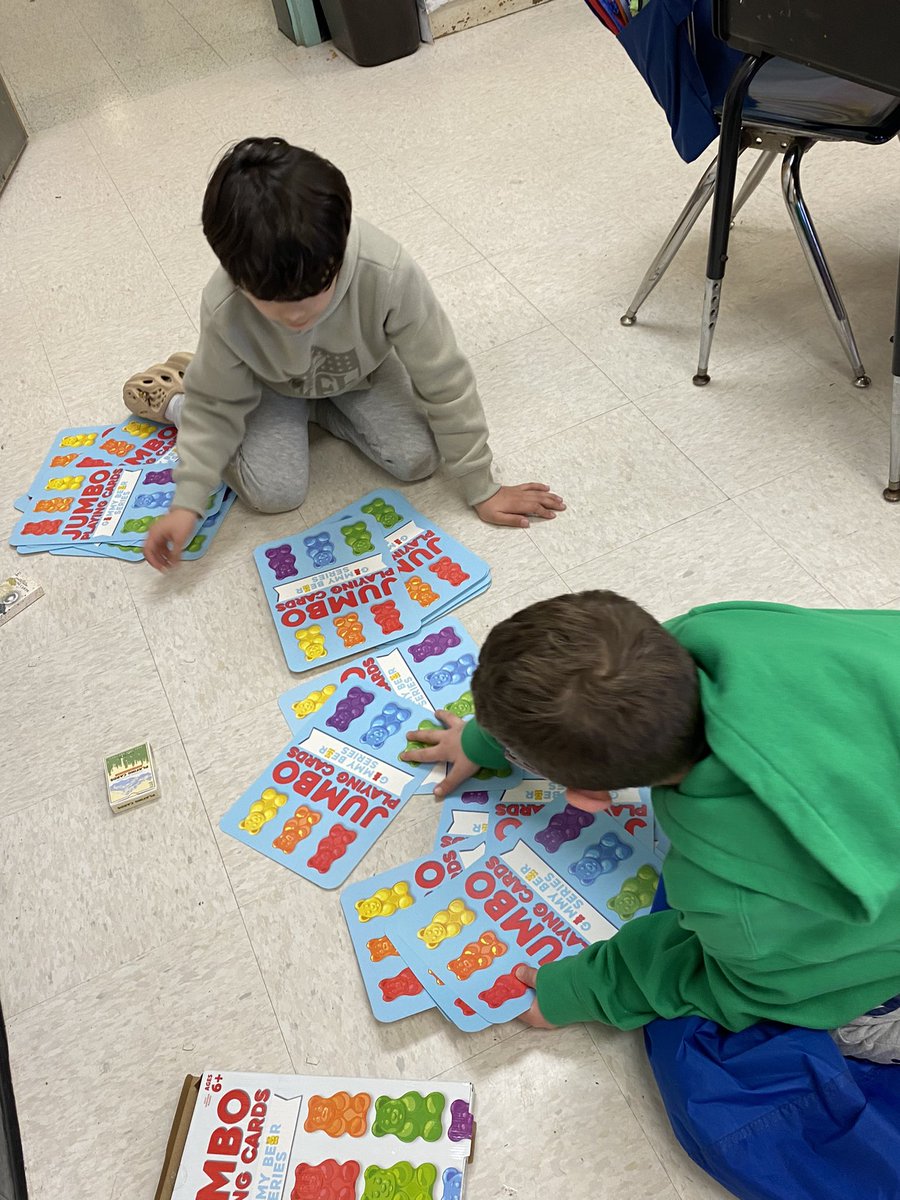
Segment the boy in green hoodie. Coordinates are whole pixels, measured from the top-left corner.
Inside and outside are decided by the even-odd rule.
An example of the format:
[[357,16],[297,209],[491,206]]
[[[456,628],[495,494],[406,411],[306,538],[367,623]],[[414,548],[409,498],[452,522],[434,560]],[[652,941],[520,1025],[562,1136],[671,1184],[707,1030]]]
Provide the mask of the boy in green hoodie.
[[537,989],[528,1022],[544,1028],[592,1019],[630,1030],[659,1017],[703,1016],[735,1031],[763,1019],[832,1031],[844,1053],[885,1062],[900,1061],[900,1003],[888,1001],[900,986],[900,611],[814,611],[754,602],[708,605],[661,625],[635,603],[607,591],[559,596],[528,607],[490,631],[472,684],[478,718],[465,725],[445,713],[445,731],[414,734],[430,748],[407,753],[410,760],[452,762],[443,792],[453,790],[479,766],[496,767],[508,759],[568,787],[567,802],[589,811],[609,807],[609,792],[652,782],[655,813],[671,843],[663,874],[670,909],[641,917],[580,954],[538,969],[520,968],[520,978]]

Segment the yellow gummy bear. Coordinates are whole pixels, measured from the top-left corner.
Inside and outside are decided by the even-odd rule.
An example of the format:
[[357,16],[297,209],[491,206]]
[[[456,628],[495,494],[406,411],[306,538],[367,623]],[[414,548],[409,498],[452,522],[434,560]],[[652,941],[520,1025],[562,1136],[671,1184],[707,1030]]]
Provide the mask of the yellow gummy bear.
[[471,924],[475,919],[475,912],[467,907],[462,899],[453,899],[448,905],[448,909],[437,912],[431,923],[418,931],[417,935],[429,949],[435,949],[446,939],[457,935],[465,925]]
[[292,709],[297,719],[302,719],[319,711],[327,702],[335,691],[337,686],[328,684],[323,689],[311,691],[303,700],[292,703]]
[[275,817],[277,810],[287,802],[287,794],[277,792],[274,788],[268,787],[262,793],[259,799],[252,803],[246,818],[239,823],[239,827],[253,835],[258,834],[263,825]]
[[319,625],[313,625],[305,629],[297,630],[295,636],[299,647],[304,653],[308,662],[317,658],[327,656],[327,651],[325,647],[325,637]]
[[122,427],[124,432],[136,437],[147,437],[157,429],[156,425],[136,420],[131,420]]
[[49,480],[46,485],[47,490],[57,490],[61,491],[74,490],[80,487],[84,479],[82,474],[77,476],[61,476]]
[[359,917],[360,922],[364,923],[376,917],[389,917],[400,909],[404,909],[413,905],[414,899],[409,893],[409,887],[408,883],[401,881],[389,888],[380,888],[369,898],[356,902],[355,906]]
[[95,433],[87,434],[71,435],[60,440],[60,447],[74,447],[92,446],[97,438]]

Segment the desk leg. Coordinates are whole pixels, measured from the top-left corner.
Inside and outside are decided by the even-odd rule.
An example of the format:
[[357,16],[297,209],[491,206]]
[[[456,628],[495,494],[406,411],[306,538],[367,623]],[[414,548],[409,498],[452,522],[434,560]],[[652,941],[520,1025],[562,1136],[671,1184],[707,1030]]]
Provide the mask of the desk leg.
[[898,286],[895,316],[892,363],[893,384],[890,441],[890,462],[888,487],[883,491],[884,499],[890,502],[900,502],[900,274],[898,274]]
[[738,160],[741,150],[741,140],[743,109],[749,87],[758,70],[770,56],[764,55],[759,57],[748,55],[734,74],[725,98],[721,119],[716,180],[710,230],[698,369],[692,380],[696,386],[705,386],[710,380],[708,366],[718,314],[722,282],[725,270]]

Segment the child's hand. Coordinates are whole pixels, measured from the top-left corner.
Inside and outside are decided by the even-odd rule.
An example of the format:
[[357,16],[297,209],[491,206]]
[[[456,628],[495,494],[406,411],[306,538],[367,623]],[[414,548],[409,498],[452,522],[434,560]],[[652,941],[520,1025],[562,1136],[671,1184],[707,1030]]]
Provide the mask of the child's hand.
[[566,506],[561,497],[551,492],[548,485],[535,482],[513,486],[501,486],[493,496],[474,506],[480,518],[487,523],[526,528],[530,523],[529,518],[554,519],[557,513],[565,510]]
[[[533,1028],[544,1030],[550,1030],[558,1028],[547,1021],[542,1014],[536,996],[529,1010],[520,1017],[523,1022]],[[536,988],[537,969],[522,965],[516,968],[515,974],[520,981],[530,988]]]
[[198,515],[191,510],[183,508],[172,508],[166,514],[155,521],[148,531],[143,546],[144,557],[149,564],[156,569],[163,572],[167,571],[180,561],[182,550],[191,537],[198,521]]
[[464,721],[445,710],[438,710],[436,716],[447,728],[440,730],[421,729],[407,732],[408,739],[427,744],[425,749],[408,749],[399,756],[405,761],[417,763],[447,762],[451,764],[451,768],[445,780],[434,788],[434,796],[439,799],[453,791],[478,770],[478,766],[463,753],[461,740]]

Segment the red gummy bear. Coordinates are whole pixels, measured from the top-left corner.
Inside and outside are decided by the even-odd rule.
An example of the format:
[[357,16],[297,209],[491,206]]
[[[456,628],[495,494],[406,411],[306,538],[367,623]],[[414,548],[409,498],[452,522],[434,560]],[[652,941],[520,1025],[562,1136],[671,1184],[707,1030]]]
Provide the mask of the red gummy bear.
[[371,612],[376,622],[384,633],[397,632],[403,629],[400,613],[394,600],[372,605]]
[[471,1017],[476,1015],[475,1010],[459,997],[454,1002],[455,1006],[457,1006],[465,1016]]
[[317,1165],[301,1163],[296,1167],[295,1182],[291,1195],[291,1200],[354,1200],[356,1192],[356,1184],[360,1170],[360,1164],[355,1161],[340,1163],[333,1159],[328,1159]]
[[480,993],[478,998],[493,1009],[499,1008],[508,1001],[523,996],[527,990],[526,985],[519,980],[513,971],[498,977],[492,987]]
[[406,968],[396,976],[380,981],[379,986],[386,1002],[391,1002],[402,996],[415,996],[423,992],[423,987],[410,968]]
[[77,464],[77,468],[84,468],[107,467],[111,465],[106,460],[87,457],[80,460]]
[[316,851],[308,861],[308,866],[323,874],[327,873],[335,861],[344,855],[348,847],[356,838],[356,832],[337,823],[329,832],[320,843]]
[[34,522],[30,522],[23,525],[21,532],[25,534],[40,536],[41,535],[48,535],[57,533],[62,523],[58,518],[57,520],[45,520]]
[[430,571],[436,574],[438,578],[450,583],[454,587],[459,586],[471,577],[462,570],[460,565],[454,562],[445,555],[429,567]]

